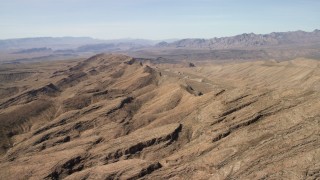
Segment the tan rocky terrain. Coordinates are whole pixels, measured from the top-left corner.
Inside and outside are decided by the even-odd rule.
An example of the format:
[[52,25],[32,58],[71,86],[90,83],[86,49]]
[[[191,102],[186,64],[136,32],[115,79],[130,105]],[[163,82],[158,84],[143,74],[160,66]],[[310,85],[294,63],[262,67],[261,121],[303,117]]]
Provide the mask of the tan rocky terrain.
[[167,64],[153,64],[149,61],[141,61],[124,55],[100,54],[85,60],[65,61],[0,66],[0,179],[320,179],[320,61],[301,59],[280,62],[274,61],[262,61],[220,64],[209,63],[195,64],[180,63],[175,65]]

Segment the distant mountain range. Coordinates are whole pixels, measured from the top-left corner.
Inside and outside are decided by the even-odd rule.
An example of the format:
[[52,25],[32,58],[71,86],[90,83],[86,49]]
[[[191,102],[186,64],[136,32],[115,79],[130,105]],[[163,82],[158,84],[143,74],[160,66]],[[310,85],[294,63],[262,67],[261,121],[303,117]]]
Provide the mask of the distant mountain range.
[[[94,50],[119,49],[128,49],[140,47],[146,47],[153,46],[161,41],[156,40],[136,39],[124,39],[106,40],[96,39],[88,37],[36,37],[34,38],[26,38],[10,39],[0,40],[0,50],[9,50],[43,48],[51,48],[54,50],[58,50],[73,49],[75,50],[79,48],[80,51],[87,50],[91,51],[91,47]],[[168,42],[172,42],[176,40],[166,40]]]
[[226,37],[206,39],[184,39],[170,43],[165,42],[161,42],[155,45],[155,47],[168,48],[185,48],[208,49],[232,49],[255,48],[267,47],[284,46],[299,46],[320,45],[320,30],[315,30],[312,32],[297,31],[289,32],[275,32],[268,34],[256,34],[252,33],[248,34],[243,34],[230,37]]
[[207,39],[194,38],[177,40],[175,39],[161,41],[141,39],[129,39],[103,40],[86,37],[49,37],[27,38],[0,40],[0,61],[4,62],[21,61],[35,61],[61,59],[80,57],[87,57],[99,53],[119,53],[141,58],[152,58],[157,59],[161,57],[170,61],[183,59],[190,60],[214,60],[237,59],[276,59],[281,60],[302,57],[320,59],[320,30],[315,30],[311,32],[300,31],[284,32],[275,32],[268,34],[259,34],[249,33],[228,37],[213,38]]
[[298,31],[286,32],[275,32],[268,34],[256,34],[252,33],[248,34],[247,33],[230,37],[226,37],[206,39],[194,38],[178,40],[168,40],[160,41],[141,39],[127,39],[107,40],[103,40],[86,37],[46,37],[28,38],[14,39],[0,40],[0,50],[10,50],[14,49],[17,50],[40,48],[50,48],[54,50],[73,50],[83,52],[117,51],[120,50],[132,50],[144,48],[181,48],[204,49],[234,49],[257,48],[283,46],[301,46],[320,45],[320,30],[315,30],[311,32]]

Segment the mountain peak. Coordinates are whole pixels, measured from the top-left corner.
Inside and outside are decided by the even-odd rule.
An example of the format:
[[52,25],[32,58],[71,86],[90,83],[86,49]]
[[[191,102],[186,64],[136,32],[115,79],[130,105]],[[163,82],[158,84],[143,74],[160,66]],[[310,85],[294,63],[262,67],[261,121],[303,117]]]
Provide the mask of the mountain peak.
[[303,45],[305,43],[311,44],[320,42],[320,34],[318,35],[319,30],[315,30],[312,32],[307,32],[299,30],[300,31],[282,32],[273,32],[269,34],[256,34],[252,32],[250,33],[244,33],[239,35],[228,37],[215,38],[207,39],[185,39],[171,43],[161,44],[161,47],[180,48],[195,48],[218,49],[248,48],[267,47],[299,45]]

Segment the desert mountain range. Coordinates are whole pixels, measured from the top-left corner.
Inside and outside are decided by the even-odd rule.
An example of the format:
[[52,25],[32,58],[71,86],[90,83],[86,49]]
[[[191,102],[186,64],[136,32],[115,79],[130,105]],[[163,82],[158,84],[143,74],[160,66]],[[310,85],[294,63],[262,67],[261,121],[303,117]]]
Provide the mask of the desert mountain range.
[[[320,115],[320,63],[316,60],[301,58],[282,62],[273,60],[218,63],[214,61],[172,62],[164,60],[159,63],[153,59],[139,58],[116,54],[99,54],[86,59],[14,64],[4,64],[0,66],[0,179],[316,179],[320,178],[320,133],[319,129]],[[271,39],[273,35],[269,35],[260,42],[282,44],[288,40],[275,42]],[[192,48],[213,41],[209,40],[199,42],[190,39]],[[265,36],[244,35],[250,39]],[[230,41],[221,39],[217,40],[223,44]],[[165,46],[176,46],[179,41]],[[245,40],[249,47],[253,41]],[[316,31],[310,34],[320,34]]]
[[219,49],[242,49],[251,48],[253,49],[265,47],[273,47],[291,46],[289,47],[296,46],[310,46],[315,45],[320,46],[320,30],[315,30],[312,32],[297,31],[289,32],[275,32],[268,34],[256,34],[252,33],[248,34],[247,33],[230,37],[215,38],[209,39],[185,39],[177,41],[170,43],[162,42],[156,45],[158,47],[189,48],[196,48]]
[[[73,49],[83,51],[95,50],[99,46],[100,50],[105,50],[112,48],[118,48],[123,49],[122,46],[129,46],[128,49],[136,49],[150,47],[159,47],[182,48],[218,49],[234,49],[257,48],[265,47],[286,46],[292,47],[293,45],[300,46],[310,46],[315,45],[320,46],[320,30],[317,29],[311,32],[300,31],[282,32],[275,32],[268,34],[262,34],[246,33],[234,36],[207,39],[193,38],[178,40],[171,39],[162,41],[158,40],[132,39],[103,40],[99,39],[95,39],[88,37],[55,37],[57,38],[50,37],[28,38],[12,39],[0,40],[0,50],[9,49],[17,49],[40,48],[42,47],[51,48],[55,50],[60,49]],[[89,48],[93,49],[84,49],[84,47]],[[104,49],[102,49],[104,45]]]
[[0,40],[0,63],[40,62],[40,61],[81,58],[87,58],[98,53],[115,53],[128,55],[133,57],[155,59],[160,58],[165,59],[170,62],[177,60],[218,60],[222,61],[229,60],[269,60],[273,59],[283,61],[298,58],[320,59],[320,30],[315,30],[311,32],[298,31],[286,32],[276,32],[268,34],[261,34],[247,33],[235,36],[206,39],[184,39],[180,40],[172,39],[161,41],[138,39],[103,40],[86,37],[63,37],[57,38],[47,37],[14,39]]

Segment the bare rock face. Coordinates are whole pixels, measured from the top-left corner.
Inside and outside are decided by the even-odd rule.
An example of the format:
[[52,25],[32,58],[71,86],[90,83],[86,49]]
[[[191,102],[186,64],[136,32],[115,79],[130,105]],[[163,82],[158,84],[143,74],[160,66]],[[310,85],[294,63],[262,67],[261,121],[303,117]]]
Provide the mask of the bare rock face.
[[181,66],[173,66],[162,64],[155,68],[152,63],[142,63],[137,59],[122,55],[100,54],[83,61],[71,61],[33,64],[14,67],[21,73],[32,71],[27,78],[8,78],[0,85],[0,179],[318,179],[320,175],[320,142],[319,138],[320,78],[318,61],[303,59],[281,62],[271,61],[205,65],[197,64],[197,68],[190,68],[181,62]]
[[89,168],[83,171],[78,172],[71,175],[64,179],[72,180],[76,180],[85,177],[89,179],[137,179],[144,176],[149,174],[158,169],[161,168],[161,164],[157,162],[158,163],[149,162],[144,160],[138,159],[130,159],[128,160],[124,160],[117,162],[111,164],[98,166],[93,168]]

